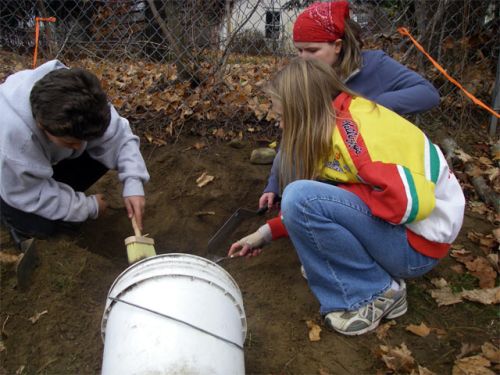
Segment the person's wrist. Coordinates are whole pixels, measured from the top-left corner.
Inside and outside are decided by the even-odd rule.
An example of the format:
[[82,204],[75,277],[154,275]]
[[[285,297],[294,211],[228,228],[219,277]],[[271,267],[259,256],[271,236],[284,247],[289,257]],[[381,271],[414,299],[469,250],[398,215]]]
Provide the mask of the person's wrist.
[[245,237],[237,242],[242,246],[248,245],[252,249],[261,247],[271,242],[272,236],[270,228],[268,224],[264,224],[266,225],[261,226],[258,230],[251,234]]
[[261,234],[262,238],[262,244],[261,246],[268,244],[272,241],[272,234],[270,226],[267,223],[263,225],[256,231],[259,232]]

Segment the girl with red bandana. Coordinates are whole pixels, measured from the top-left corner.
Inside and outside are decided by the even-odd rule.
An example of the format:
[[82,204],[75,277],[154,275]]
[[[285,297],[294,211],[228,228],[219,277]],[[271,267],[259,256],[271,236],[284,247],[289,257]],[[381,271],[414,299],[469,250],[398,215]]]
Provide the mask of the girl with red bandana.
[[[299,57],[317,59],[333,67],[341,79],[349,89],[401,115],[421,113],[431,109],[439,104],[439,95],[437,91],[428,81],[418,74],[402,65],[380,50],[361,50],[363,44],[360,38],[360,27],[349,16],[349,2],[343,1],[314,3],[302,12],[294,23],[293,38]],[[278,176],[278,166],[280,158],[279,152],[273,164],[269,178],[263,194],[259,200],[259,207],[267,206],[271,209],[276,196],[280,195]]]

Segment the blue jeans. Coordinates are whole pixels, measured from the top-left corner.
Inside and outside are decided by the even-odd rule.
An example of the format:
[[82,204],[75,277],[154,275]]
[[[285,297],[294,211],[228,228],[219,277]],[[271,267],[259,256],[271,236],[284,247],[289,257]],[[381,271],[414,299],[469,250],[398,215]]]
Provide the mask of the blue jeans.
[[320,303],[322,314],[342,310],[356,310],[370,302],[389,288],[393,279],[417,277],[429,271],[437,264],[438,260],[424,255],[414,250],[408,243],[405,226],[401,225],[393,225],[372,215],[366,204],[354,194],[333,185],[309,180],[299,180],[288,185],[284,191],[281,205],[284,224],[307,274],[309,286]]

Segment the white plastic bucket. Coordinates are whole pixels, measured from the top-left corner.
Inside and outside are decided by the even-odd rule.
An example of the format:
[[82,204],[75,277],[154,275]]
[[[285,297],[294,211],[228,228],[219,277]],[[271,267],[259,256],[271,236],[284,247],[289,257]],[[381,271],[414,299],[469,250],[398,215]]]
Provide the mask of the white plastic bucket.
[[147,258],[131,266],[118,276],[109,291],[101,326],[104,347],[102,375],[149,374],[245,374],[243,346],[247,328],[241,293],[234,279],[221,267],[207,259],[192,255],[173,253]]

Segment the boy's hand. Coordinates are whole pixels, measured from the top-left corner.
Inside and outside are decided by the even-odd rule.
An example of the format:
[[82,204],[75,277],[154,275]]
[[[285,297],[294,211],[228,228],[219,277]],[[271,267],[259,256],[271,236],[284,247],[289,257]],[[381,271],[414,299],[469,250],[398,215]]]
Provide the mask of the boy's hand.
[[104,195],[99,193],[95,195],[98,206],[98,217],[100,217],[106,210],[108,205],[104,197]]
[[124,201],[127,212],[129,219],[135,217],[136,222],[138,226],[141,231],[143,230],[142,220],[145,209],[145,197],[137,195],[133,196],[124,197]]
[[274,202],[276,195],[275,193],[271,192],[267,192],[262,195],[259,200],[259,208],[261,208],[267,206],[269,210],[270,209],[275,208],[278,206]]

